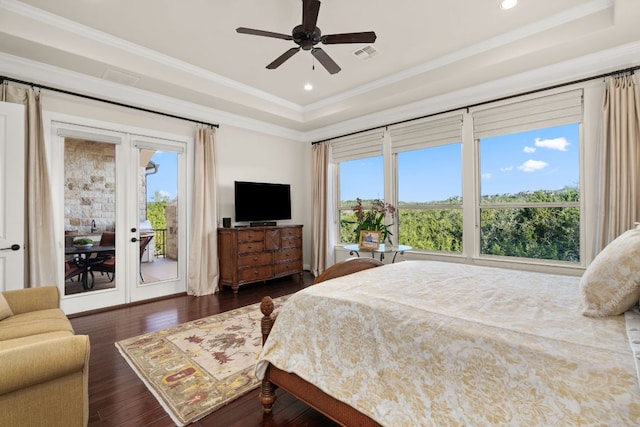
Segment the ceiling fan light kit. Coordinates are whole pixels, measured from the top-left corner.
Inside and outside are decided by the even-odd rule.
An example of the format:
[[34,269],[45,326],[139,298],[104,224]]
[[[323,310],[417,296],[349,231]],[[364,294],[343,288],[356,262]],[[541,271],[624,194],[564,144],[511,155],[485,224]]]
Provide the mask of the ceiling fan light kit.
[[288,50],[265,67],[268,69],[275,69],[301,50],[310,51],[314,58],[317,59],[330,74],[337,74],[341,69],[335,61],[321,48],[315,46],[319,43],[324,44],[373,43],[376,39],[376,35],[374,31],[334,34],[323,36],[320,29],[316,26],[320,7],[320,0],[302,0],[303,5],[302,10],[302,24],[294,27],[290,35],[279,33],[242,27],[237,28],[237,32],[243,34],[255,35],[292,41],[299,46]]

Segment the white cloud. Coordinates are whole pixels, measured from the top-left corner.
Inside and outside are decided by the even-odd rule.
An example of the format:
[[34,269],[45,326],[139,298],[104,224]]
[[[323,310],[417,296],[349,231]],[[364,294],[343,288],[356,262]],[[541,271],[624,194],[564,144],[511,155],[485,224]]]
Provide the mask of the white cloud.
[[536,149],[535,147],[525,146],[523,150],[526,153],[533,153],[537,150]]
[[529,160],[522,164],[523,165],[518,166],[518,169],[524,172],[533,172],[541,170],[548,166],[548,163],[538,160]]
[[513,166],[510,166],[506,167],[500,168],[500,171],[503,172],[509,172],[513,170],[514,168]]
[[169,197],[172,195],[167,191],[163,190],[159,190],[158,192],[161,196],[165,197]]
[[481,175],[482,179],[490,179],[492,178],[492,174],[490,173],[486,173]]
[[567,151],[570,144],[563,136],[559,138],[549,139],[544,139],[536,138],[535,143],[535,147],[547,148],[553,150],[563,151]]

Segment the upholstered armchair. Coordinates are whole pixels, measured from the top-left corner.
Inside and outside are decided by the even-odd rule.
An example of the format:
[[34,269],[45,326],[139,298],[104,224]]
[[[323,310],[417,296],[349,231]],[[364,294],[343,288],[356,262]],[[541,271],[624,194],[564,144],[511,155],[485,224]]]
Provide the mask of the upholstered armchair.
[[75,335],[70,322],[59,307],[59,295],[57,287],[43,287],[2,292],[0,296],[0,426],[86,426],[88,422],[88,373],[90,348],[88,335]]

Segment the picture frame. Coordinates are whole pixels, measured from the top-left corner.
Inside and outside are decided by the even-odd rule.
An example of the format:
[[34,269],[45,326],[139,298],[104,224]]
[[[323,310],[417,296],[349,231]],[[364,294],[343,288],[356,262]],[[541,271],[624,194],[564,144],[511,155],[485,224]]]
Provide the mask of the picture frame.
[[358,247],[362,250],[367,250],[374,251],[379,249],[381,241],[381,231],[373,230],[361,230],[360,233]]

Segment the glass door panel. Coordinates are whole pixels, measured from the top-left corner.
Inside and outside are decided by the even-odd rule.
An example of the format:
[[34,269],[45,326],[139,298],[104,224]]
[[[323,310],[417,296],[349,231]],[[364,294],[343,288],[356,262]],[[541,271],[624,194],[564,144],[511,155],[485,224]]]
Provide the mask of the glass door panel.
[[136,301],[185,291],[185,241],[184,234],[186,226],[184,197],[180,197],[185,181],[182,177],[186,166],[184,158],[184,144],[178,142],[139,137],[132,141],[137,150],[137,168],[138,174],[136,182],[137,201],[138,251],[139,258],[137,264],[138,271],[135,288],[131,289],[131,300]]
[[115,242],[116,218],[116,144],[72,138],[64,138],[64,239],[65,243],[64,276],[64,295],[70,295],[116,288],[118,279],[115,274],[116,247]]
[[158,281],[175,280],[178,276],[179,247],[177,230],[179,221],[177,208],[178,200],[178,154],[174,152],[159,151],[147,148],[140,148],[139,153],[141,167],[139,199],[140,237],[140,283],[148,285]]

